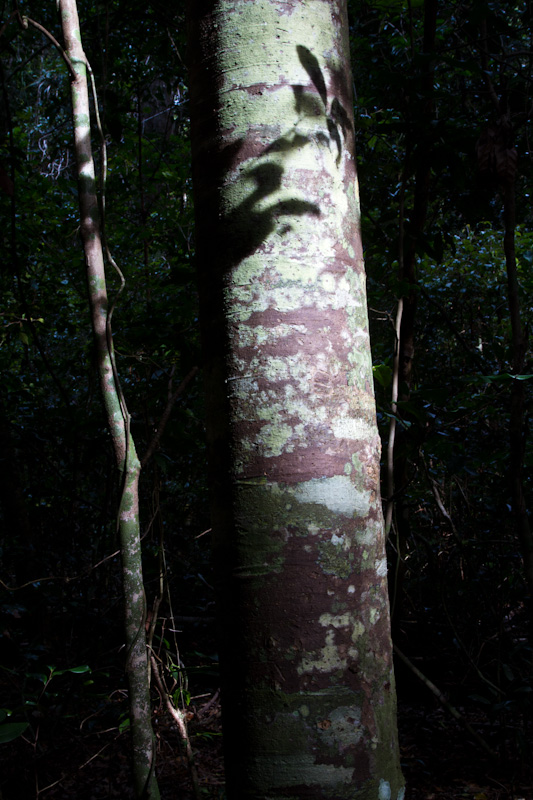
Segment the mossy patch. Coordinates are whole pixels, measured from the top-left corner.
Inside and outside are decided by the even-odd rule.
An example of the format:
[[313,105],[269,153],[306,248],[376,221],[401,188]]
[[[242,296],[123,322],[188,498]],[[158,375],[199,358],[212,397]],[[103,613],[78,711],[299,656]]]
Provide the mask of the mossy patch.
[[324,573],[334,575],[346,579],[353,573],[354,566],[347,557],[347,555],[343,547],[331,542],[323,541],[318,543],[318,561]]

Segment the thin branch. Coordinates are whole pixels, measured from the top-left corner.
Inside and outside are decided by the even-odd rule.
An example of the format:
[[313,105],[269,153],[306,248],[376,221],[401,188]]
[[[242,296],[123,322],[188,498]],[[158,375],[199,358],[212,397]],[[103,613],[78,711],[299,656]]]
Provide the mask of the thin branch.
[[[6,591],[13,592],[19,591],[29,586],[39,583],[56,580],[68,583],[86,578],[95,570],[103,564],[121,554],[120,548],[106,556],[95,564],[90,566],[84,573],[72,576],[51,576],[39,577],[28,581],[18,586],[10,586],[0,579],[0,584]],[[152,517],[141,537],[141,541],[146,537],[150,530],[157,513],[152,516]]]
[[41,583],[46,581],[57,580],[68,582],[75,579],[71,578],[62,576],[48,576],[44,577],[38,578],[28,581],[18,586],[13,587],[8,585],[0,578],[0,584],[6,591],[13,592],[18,591],[27,587],[33,585],[37,583]]
[[403,311],[403,298],[399,298],[397,307],[397,311],[395,325],[395,345],[393,367],[391,397],[391,412],[387,450],[387,503],[385,517],[385,534],[388,535],[392,524],[392,519],[394,503],[393,499],[395,486],[394,485],[394,455],[395,439],[397,419],[397,408],[399,385],[400,357],[400,334]]
[[468,651],[455,626],[450,615],[444,598],[442,598],[443,606],[444,610],[455,639],[473,668],[476,672],[479,678],[493,690],[496,692],[498,697],[501,698],[502,693],[500,688],[497,686],[483,674]]
[[487,30],[487,23],[485,18],[481,23],[481,46],[482,70],[483,78],[493,104],[498,112],[500,111],[500,101],[496,92],[490,76],[487,41],[488,37]]
[[185,67],[185,65],[173,38],[167,26],[166,31],[168,36],[170,40],[172,47],[176,54],[181,64]]
[[174,393],[169,395],[166,406],[161,417],[159,424],[150,443],[147,448],[145,453],[141,460],[141,467],[145,466],[152,456],[158,445],[171,414],[172,409],[176,401],[185,390],[198,371],[198,367],[194,366],[180,384]]
[[446,324],[455,337],[457,342],[465,351],[469,355],[475,359],[478,363],[484,360],[480,351],[476,349],[472,349],[465,340],[465,338],[455,325],[442,304],[441,304],[432,297],[422,285],[419,285],[419,290],[422,295],[442,316]]
[[44,34],[59,52],[65,63],[73,80],[76,80],[78,76],[70,59],[67,54],[52,34],[45,28],[37,22],[26,16],[21,16],[19,12],[17,12],[20,24],[26,30],[30,24],[31,25]]
[[463,543],[451,516],[445,507],[440,494],[438,483],[430,474],[429,468],[422,452],[420,453],[425,473],[430,485],[435,502],[440,513],[444,520],[448,523],[453,535],[460,547],[462,547]]
[[181,710],[174,705],[160,674],[158,665],[155,657],[152,652],[150,658],[152,669],[152,673],[156,685],[164,702],[168,712],[177,725],[179,733],[185,745],[187,759],[189,767],[195,800],[200,800],[201,797],[199,784],[198,775],[194,761],[194,756],[190,742],[185,716]]
[[470,725],[464,716],[453,706],[447,701],[443,694],[436,685],[419,670],[399,649],[396,645],[393,645],[394,652],[413,673],[432,693],[446,710],[458,721],[464,726],[467,731],[483,750],[488,753],[491,757],[496,757],[496,754],[485,741]]

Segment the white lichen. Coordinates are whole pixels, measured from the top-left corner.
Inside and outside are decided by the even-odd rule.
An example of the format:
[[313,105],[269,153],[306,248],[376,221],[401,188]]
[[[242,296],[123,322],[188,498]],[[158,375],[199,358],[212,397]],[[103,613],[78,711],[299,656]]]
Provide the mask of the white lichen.
[[322,505],[335,513],[347,516],[366,516],[369,512],[371,499],[370,492],[358,491],[348,477],[344,475],[339,475],[326,478],[319,478],[304,482],[295,487],[290,489],[298,501],[305,503],[314,503]]

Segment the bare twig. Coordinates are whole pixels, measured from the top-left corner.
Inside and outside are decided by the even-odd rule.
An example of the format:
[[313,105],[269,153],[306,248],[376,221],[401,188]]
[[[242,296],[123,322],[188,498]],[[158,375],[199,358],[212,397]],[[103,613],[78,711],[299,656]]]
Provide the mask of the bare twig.
[[14,587],[10,586],[0,579],[0,584],[6,591],[13,592],[18,591],[27,587],[33,585],[37,583],[41,583],[46,581],[57,580],[68,582],[75,579],[63,576],[47,576],[38,578],[28,581],[23,584]]
[[501,689],[483,674],[468,651],[455,626],[450,615],[444,598],[442,598],[443,606],[444,610],[455,639],[459,645],[472,667],[476,672],[479,678],[493,690],[496,692],[498,697],[501,698]]
[[190,742],[185,716],[181,710],[174,705],[161,676],[157,662],[155,657],[152,653],[150,658],[151,662],[153,679],[164,702],[168,712],[177,725],[179,733],[183,741],[185,747],[187,759],[189,767],[195,800],[201,800],[201,796],[197,771],[194,761],[194,756]]
[[453,706],[448,702],[443,694],[431,680],[420,671],[396,645],[393,645],[394,652],[413,673],[432,693],[446,710],[458,721],[464,726],[467,731],[483,750],[493,757],[496,757],[496,754],[485,741],[470,725],[463,715]]
[[428,466],[422,453],[420,453],[426,475],[431,487],[432,493],[439,511],[444,520],[448,523],[454,537],[459,545],[462,547],[463,543],[451,516],[445,507],[440,495],[438,483],[430,474]]
[[176,390],[172,393],[169,392],[169,396],[158,426],[150,443],[147,448],[145,453],[141,460],[141,467],[145,466],[152,456],[157,447],[162,436],[167,423],[170,417],[173,406],[177,400],[185,390],[198,371],[198,367],[194,366],[187,375],[181,382]]
[[77,74],[70,59],[67,54],[52,34],[44,27],[34,20],[26,16],[22,16],[17,12],[21,26],[26,30],[30,24],[45,35],[57,50],[63,59],[68,69],[73,80],[77,80]]

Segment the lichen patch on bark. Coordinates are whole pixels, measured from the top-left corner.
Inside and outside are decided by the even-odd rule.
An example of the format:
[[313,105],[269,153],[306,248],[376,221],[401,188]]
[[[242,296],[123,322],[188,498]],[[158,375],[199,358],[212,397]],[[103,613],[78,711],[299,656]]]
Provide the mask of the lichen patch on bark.
[[369,509],[369,498],[367,494],[358,492],[348,477],[343,475],[336,475],[328,478],[316,478],[309,481],[299,483],[295,489],[291,490],[300,502],[317,504],[322,505],[340,515],[349,516],[355,515],[366,516]]
[[394,739],[383,740],[387,719],[394,729],[394,700],[383,538],[379,491],[379,438],[376,430],[353,142],[354,137],[345,2],[337,0],[215,0],[208,19],[192,4],[205,40],[197,72],[194,168],[200,178],[196,201],[208,395],[214,500],[214,542],[223,615],[232,623],[220,656],[226,699],[226,728],[236,761],[228,760],[228,791],[239,800],[320,797],[378,800],[379,778],[401,786]]

